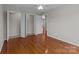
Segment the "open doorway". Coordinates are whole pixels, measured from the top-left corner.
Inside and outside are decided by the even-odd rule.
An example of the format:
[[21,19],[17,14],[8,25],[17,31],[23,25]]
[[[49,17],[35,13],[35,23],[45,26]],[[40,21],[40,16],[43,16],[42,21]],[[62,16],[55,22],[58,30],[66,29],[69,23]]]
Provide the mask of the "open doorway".
[[11,38],[13,38],[20,37],[20,24],[21,14],[17,12],[7,12],[7,40]]
[[28,15],[27,24],[27,29],[26,27],[27,31],[27,36],[32,35],[34,35],[34,15]]

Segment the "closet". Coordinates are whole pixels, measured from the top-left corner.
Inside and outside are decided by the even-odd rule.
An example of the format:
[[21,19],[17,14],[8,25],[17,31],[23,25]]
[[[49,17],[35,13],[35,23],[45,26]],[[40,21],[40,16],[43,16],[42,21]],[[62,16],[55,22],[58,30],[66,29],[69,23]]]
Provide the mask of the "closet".
[[11,38],[21,37],[20,36],[20,26],[21,14],[17,12],[10,11],[8,12],[7,13],[7,40]]

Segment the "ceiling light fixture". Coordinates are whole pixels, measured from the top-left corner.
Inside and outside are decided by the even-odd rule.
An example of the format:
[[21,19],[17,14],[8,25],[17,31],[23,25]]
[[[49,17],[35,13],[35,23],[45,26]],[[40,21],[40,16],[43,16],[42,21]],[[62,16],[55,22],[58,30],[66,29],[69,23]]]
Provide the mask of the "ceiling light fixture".
[[41,5],[39,5],[37,9],[39,10],[43,10],[45,8]]

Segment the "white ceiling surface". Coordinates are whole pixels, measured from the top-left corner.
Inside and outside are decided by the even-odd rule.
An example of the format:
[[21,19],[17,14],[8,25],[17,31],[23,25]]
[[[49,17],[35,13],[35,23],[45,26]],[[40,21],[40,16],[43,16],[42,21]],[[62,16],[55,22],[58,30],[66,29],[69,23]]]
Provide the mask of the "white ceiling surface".
[[34,13],[39,14],[43,14],[41,13],[46,12],[54,8],[61,6],[60,4],[53,4],[43,5],[45,9],[43,10],[39,10],[36,8],[40,5],[39,4],[35,5],[37,4],[8,4],[4,5],[5,9],[7,9],[19,11],[24,11]]

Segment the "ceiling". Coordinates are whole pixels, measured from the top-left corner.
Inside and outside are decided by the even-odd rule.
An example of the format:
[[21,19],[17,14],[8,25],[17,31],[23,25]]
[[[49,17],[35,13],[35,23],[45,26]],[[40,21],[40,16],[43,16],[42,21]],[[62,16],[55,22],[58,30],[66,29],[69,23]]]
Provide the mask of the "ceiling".
[[8,9],[6,8],[13,10],[17,10],[29,12],[40,14],[41,14],[50,10],[57,7],[61,6],[61,4],[43,4],[45,5],[41,4],[43,5],[45,9],[43,10],[39,10],[36,8],[40,5],[38,4],[8,4],[4,5],[5,8]]

